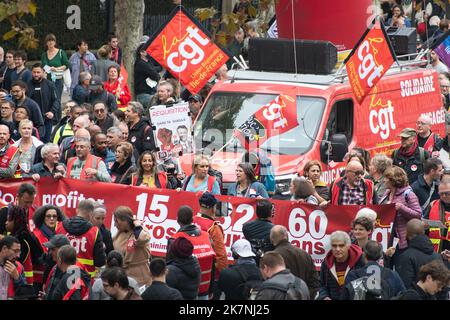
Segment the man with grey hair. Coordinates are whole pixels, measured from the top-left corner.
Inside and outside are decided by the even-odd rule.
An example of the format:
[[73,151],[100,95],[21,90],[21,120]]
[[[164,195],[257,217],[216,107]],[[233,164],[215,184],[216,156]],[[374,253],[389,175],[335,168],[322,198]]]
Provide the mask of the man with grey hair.
[[130,101],[125,112],[127,122],[129,127],[129,131],[128,142],[132,143],[139,154],[141,154],[147,150],[152,151],[156,150],[152,125],[149,120],[143,117],[144,109],[141,103],[133,101]]
[[346,232],[340,231],[335,231],[330,236],[330,241],[331,249],[327,254],[321,265],[320,274],[320,279],[319,300],[340,300],[346,277],[350,270],[362,268],[364,265],[361,248],[355,244],[351,244],[350,236]]
[[59,162],[60,154],[60,150],[58,145],[53,143],[46,143],[41,149],[42,161],[38,163],[33,165],[29,173],[25,177],[31,176],[34,181],[38,182],[41,177],[50,176],[56,179],[61,178],[65,176],[66,170],[65,165]]
[[69,158],[67,162],[67,176],[73,179],[84,180],[98,181],[105,182],[111,182],[111,178],[108,172],[105,164],[102,159],[91,154],[91,146],[90,139],[82,138],[76,138],[75,145],[76,157]]
[[114,250],[111,232],[105,227],[104,223],[106,216],[107,211],[105,206],[101,203],[99,202],[95,202],[94,207],[94,209],[90,218],[91,223],[95,226],[99,228],[100,232],[102,235],[103,241],[105,245],[105,251],[106,255],[108,255],[110,251]]
[[80,200],[77,209],[77,215],[65,220],[57,225],[56,234],[62,234],[67,236],[70,241],[70,244],[76,249],[78,261],[85,266],[92,278],[96,273],[96,269],[101,267],[106,263],[106,258],[103,239],[101,234],[96,226],[93,226],[90,220],[94,210],[94,201],[90,199]]
[[430,153],[434,157],[439,156],[439,151],[442,146],[442,139],[438,134],[431,131],[432,119],[427,115],[420,115],[416,123],[417,139],[418,145]]
[[124,141],[122,137],[123,137],[123,134],[119,127],[114,126],[114,127],[109,128],[106,135],[107,137],[107,146],[111,151],[115,152],[117,146],[120,142]]
[[81,137],[88,137],[90,140],[90,135],[87,129],[90,123],[89,116],[86,114],[77,117],[74,121],[72,126],[73,134],[72,136],[69,136],[63,139],[60,145],[61,161],[62,162],[66,163],[68,158],[75,156],[75,139]]
[[289,242],[288,231],[283,225],[275,225],[271,230],[270,235],[270,239],[275,248],[273,251],[279,253],[283,258],[285,262],[286,268],[290,270],[294,275],[305,281],[309,289],[311,299],[315,297],[320,286],[319,277],[312,259],[310,255],[305,251],[293,245]]

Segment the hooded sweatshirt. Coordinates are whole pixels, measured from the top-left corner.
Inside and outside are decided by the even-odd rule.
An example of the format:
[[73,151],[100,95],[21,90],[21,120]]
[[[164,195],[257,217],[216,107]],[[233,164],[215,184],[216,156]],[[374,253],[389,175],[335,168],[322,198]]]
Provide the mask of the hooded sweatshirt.
[[[319,295],[318,299],[321,300],[327,297],[331,298],[333,300],[340,300],[341,292],[344,286],[339,284],[338,273],[336,269],[336,261],[331,250],[327,253],[326,257],[322,263],[320,273],[320,286]],[[364,263],[362,257],[362,250],[358,245],[352,244],[349,249],[348,256],[346,263],[346,267],[343,274],[344,280],[350,270],[357,269],[363,267]]]
[[187,258],[174,258],[168,261],[167,265],[169,271],[166,277],[166,282],[168,286],[179,290],[185,300],[195,300],[198,295],[201,273],[199,262],[195,256],[191,256]]
[[[93,227],[94,227],[90,222],[79,216],[76,216],[69,219],[66,219],[63,223],[64,228],[70,235],[79,236],[83,235]],[[94,267],[100,267],[106,264],[106,258],[103,240],[100,232],[98,231],[94,246]]]
[[400,275],[407,289],[413,288],[414,284],[418,281],[417,276],[420,267],[434,260],[441,260],[441,256],[434,252],[432,242],[425,234],[415,236],[413,239],[408,241],[408,248],[398,257],[398,261],[395,266],[396,270]]

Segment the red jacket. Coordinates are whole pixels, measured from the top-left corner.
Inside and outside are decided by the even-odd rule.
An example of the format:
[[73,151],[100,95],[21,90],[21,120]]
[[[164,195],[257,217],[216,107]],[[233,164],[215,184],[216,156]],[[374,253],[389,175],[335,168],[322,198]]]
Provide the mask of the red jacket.
[[[331,204],[339,205],[342,204],[342,184],[344,183],[344,179],[342,178],[338,178],[332,183],[331,190]],[[376,195],[374,191],[374,186],[373,181],[372,181],[368,179],[362,179],[363,183],[363,190],[366,196],[365,199],[365,203],[363,204],[375,204],[377,203],[376,199]]]
[[442,248],[442,243],[445,241],[450,241],[450,212],[446,212],[442,207],[441,209],[440,200],[436,200],[432,202],[429,217],[430,220],[440,220],[443,224],[447,226],[447,230],[438,228],[429,228],[429,237],[433,245],[435,252],[440,253]]
[[[14,279],[10,277],[9,282],[8,288],[8,292],[7,294],[8,298],[13,299],[15,296]],[[23,275],[24,271],[24,268],[22,264],[20,262],[16,261],[15,260],[16,267],[19,274],[19,276],[25,276]]]
[[104,89],[109,92],[116,96],[117,100],[118,107],[122,108],[127,106],[126,105],[131,101],[131,96],[130,91],[127,84],[123,87],[121,91],[119,93],[118,90],[119,83],[116,79],[116,81],[112,83],[108,81],[104,82]]

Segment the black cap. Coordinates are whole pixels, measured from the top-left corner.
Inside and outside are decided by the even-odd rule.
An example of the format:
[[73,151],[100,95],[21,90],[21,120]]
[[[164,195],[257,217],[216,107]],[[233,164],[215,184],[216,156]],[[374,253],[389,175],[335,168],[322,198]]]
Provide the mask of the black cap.
[[103,87],[103,82],[101,77],[97,75],[94,75],[91,79],[89,85],[89,89],[93,90],[97,90],[101,87]]
[[57,248],[61,247],[65,245],[70,245],[70,242],[66,235],[60,234],[56,234],[58,235],[54,235],[50,240],[51,241],[46,242],[43,244],[46,248],[50,249]]
[[202,102],[203,100],[201,96],[202,95],[196,94],[195,95],[191,95],[188,99],[188,101],[193,100],[197,101],[198,102]]
[[214,207],[218,202],[218,201],[212,193],[208,192],[204,192],[200,198],[199,201],[200,206],[208,209]]

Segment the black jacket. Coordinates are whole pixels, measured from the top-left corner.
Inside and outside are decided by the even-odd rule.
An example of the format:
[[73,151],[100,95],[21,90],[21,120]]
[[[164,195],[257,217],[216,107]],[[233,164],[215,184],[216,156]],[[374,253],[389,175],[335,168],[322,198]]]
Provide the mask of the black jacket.
[[405,157],[400,154],[400,150],[396,150],[393,154],[392,159],[393,157],[393,164],[400,167],[405,170],[407,174],[410,186],[418,179],[419,175],[424,174],[423,168],[423,162],[430,157],[429,151],[424,150],[424,161],[422,162],[420,158],[421,148],[417,146],[416,150],[412,156],[408,158]]
[[[225,300],[245,300],[249,298],[244,295],[244,287],[245,282],[251,281],[263,281],[263,279],[260,271],[255,262],[251,263],[247,263],[230,265],[225,269],[220,272],[218,283],[219,288],[224,292],[225,296]],[[243,275],[247,275],[247,280],[245,281]]]
[[400,294],[396,300],[436,300],[435,296],[429,294],[424,291],[415,283],[411,286],[411,288]]
[[46,79],[44,79],[39,83],[32,80],[27,83],[28,89],[27,95],[31,98],[36,87],[40,87],[40,96],[42,105],[40,105],[41,112],[45,120],[47,120],[45,117],[45,113],[52,112],[56,118],[60,113],[60,102],[57,96],[55,86],[53,82]]
[[257,294],[255,300],[286,300],[286,297],[289,284],[293,284],[297,293],[301,295],[301,300],[310,300],[309,292],[308,288],[305,282],[299,278],[294,276],[288,269],[286,269],[277,273],[270,278],[263,282],[260,290]]
[[[56,300],[54,297],[55,291],[59,284],[64,274],[58,267],[55,267],[55,270],[53,274],[51,279],[49,279],[49,283],[46,291],[45,300]],[[54,265],[54,263],[52,267],[46,269],[46,274],[44,274],[44,283],[45,283],[47,278],[45,275],[49,275],[51,269],[52,269]]]
[[[418,177],[418,178],[411,186],[411,187],[418,198],[421,207],[423,206],[429,197],[431,190],[432,186],[429,186],[426,182],[423,174]],[[434,182],[435,186],[434,191],[430,199],[430,201],[427,207],[425,210],[421,210],[427,215],[429,214],[429,210],[431,202],[434,200],[439,199],[438,187],[438,183]]]
[[135,87],[135,95],[144,94],[148,94],[152,95],[156,93],[156,85],[153,89],[147,85],[146,81],[147,77],[156,82],[159,82],[160,76],[155,67],[151,61],[147,62],[139,58],[136,61],[134,69]]
[[[77,267],[76,268],[70,269],[62,275],[61,279],[58,283],[52,296],[52,300],[63,300],[64,296],[67,294],[70,289],[67,285],[71,283],[71,279],[76,275],[80,275],[82,280],[87,288],[88,292],[89,292],[91,278],[87,272]],[[69,300],[82,300],[82,292],[81,288],[76,290],[70,297]]]
[[117,102],[115,96],[105,90],[104,90],[99,93],[91,91],[89,95],[87,102],[93,104],[98,101],[102,101],[108,108],[108,112],[112,113],[113,112],[117,110]]
[[175,258],[171,260],[168,260],[167,265],[169,271],[166,277],[166,281],[167,285],[178,290],[182,295],[184,299],[189,300],[193,300],[197,298],[200,282],[201,272],[199,262],[195,256],[192,256],[188,258]]
[[143,300],[183,300],[183,297],[179,290],[169,287],[166,283],[158,281],[153,281],[150,287],[149,287],[143,292],[141,296]]
[[44,122],[41,110],[39,105],[33,100],[27,97],[26,97],[22,104],[17,102],[18,101],[13,101],[16,103],[17,107],[18,105],[27,107],[30,112],[29,118],[33,123],[34,127],[39,131],[40,136],[44,136],[45,131]]
[[129,142],[134,145],[134,147],[137,151],[140,154],[147,150],[152,151],[156,150],[156,148],[152,126],[149,120],[145,118],[141,118],[139,122],[134,126],[129,128],[129,132],[128,141]]
[[245,223],[242,228],[243,234],[246,239],[254,245],[254,240],[258,239],[259,240],[263,240],[264,244],[263,249],[264,252],[273,250],[273,246],[270,241],[270,231],[274,225],[271,221],[264,219],[256,219],[256,220]]
[[99,126],[104,134],[107,134],[107,130],[112,127],[114,126],[114,120],[112,116],[108,113],[104,122],[101,126],[96,118],[95,123],[95,124]]
[[[63,223],[64,229],[71,235],[78,236],[82,235],[90,230],[94,226],[90,222],[78,216],[76,216],[69,219],[66,219]],[[95,241],[94,248],[94,267],[100,267],[106,264],[106,258],[104,244],[101,232],[99,232]]]
[[123,184],[130,185],[131,183],[131,178],[130,180],[131,175],[136,169],[133,165],[131,159],[131,155],[121,167],[117,161],[112,165],[110,174],[113,179],[114,183],[119,184]]
[[105,245],[105,253],[107,256],[109,252],[113,250],[114,250],[111,232],[104,226],[106,225],[102,225],[99,229],[102,236],[103,241]]
[[417,276],[420,267],[434,260],[441,260],[441,256],[433,251],[433,245],[430,240],[426,235],[419,235],[408,241],[408,247],[398,258],[396,262],[395,269],[400,275],[407,289],[412,288],[414,284],[418,281]]

